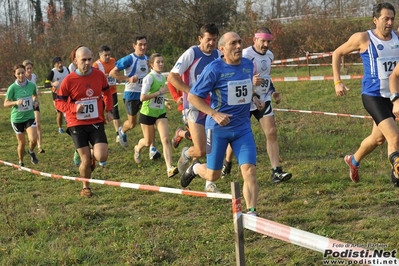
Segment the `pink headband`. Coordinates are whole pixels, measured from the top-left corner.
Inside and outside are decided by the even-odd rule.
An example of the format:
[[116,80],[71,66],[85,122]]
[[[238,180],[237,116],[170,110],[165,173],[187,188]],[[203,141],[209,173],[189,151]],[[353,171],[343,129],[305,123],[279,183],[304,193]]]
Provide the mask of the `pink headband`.
[[273,39],[273,35],[268,33],[255,33],[255,38],[260,38],[268,40],[272,40]]

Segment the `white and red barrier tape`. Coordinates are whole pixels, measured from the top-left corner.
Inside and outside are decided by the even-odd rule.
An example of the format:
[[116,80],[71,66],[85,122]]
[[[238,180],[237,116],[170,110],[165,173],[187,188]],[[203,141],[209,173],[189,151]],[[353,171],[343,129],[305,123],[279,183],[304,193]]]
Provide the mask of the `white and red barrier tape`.
[[357,262],[353,264],[357,264],[365,259],[372,261],[372,263],[365,263],[360,265],[397,265],[393,264],[398,259],[391,257],[377,258],[371,257],[372,252],[365,249],[354,246],[350,244],[321,236],[298,229],[281,224],[265,219],[251,215],[243,214],[243,221],[244,227],[255,232],[259,233],[293,244],[326,254],[327,250],[331,252],[345,252],[349,250],[360,252],[370,255],[365,258],[346,257],[345,259],[351,260]]
[[[312,55],[316,53],[307,53],[307,56],[301,57],[292,58],[288,59],[276,60],[272,61],[272,64],[278,64],[285,63],[289,62],[302,61],[310,59],[314,59],[328,57],[332,56],[332,52],[327,52],[323,53],[317,53],[316,55]],[[350,53],[348,54],[357,54],[358,52],[359,51],[355,51]]]
[[[285,82],[304,81],[317,81],[330,80],[334,80],[334,77],[332,76],[305,76],[301,77],[276,77],[272,78],[272,81],[275,82]],[[341,75],[341,80],[358,79],[362,79],[363,77],[363,75]]]
[[228,199],[232,199],[232,194],[215,193],[211,193],[196,191],[187,190],[147,185],[138,184],[123,182],[104,180],[95,179],[91,179],[76,177],[65,176],[47,173],[42,172],[25,167],[21,167],[21,166],[0,160],[0,164],[3,164],[9,166],[38,175],[44,176],[56,179],[62,179],[75,181],[95,183],[96,184],[112,186],[128,188],[140,190],[145,190],[149,191],[169,193],[186,195],[202,197],[215,198]]
[[368,119],[372,119],[372,117],[370,116],[356,115],[339,113],[323,112],[319,111],[301,110],[289,109],[273,108],[274,111],[278,111],[289,112],[298,113],[317,114],[327,115],[343,117],[359,118]]
[[[284,64],[270,65],[273,67],[313,67],[328,66],[332,66],[332,64],[330,63],[325,63],[323,64]],[[362,63],[346,63],[343,65],[348,66],[359,66],[364,64]]]

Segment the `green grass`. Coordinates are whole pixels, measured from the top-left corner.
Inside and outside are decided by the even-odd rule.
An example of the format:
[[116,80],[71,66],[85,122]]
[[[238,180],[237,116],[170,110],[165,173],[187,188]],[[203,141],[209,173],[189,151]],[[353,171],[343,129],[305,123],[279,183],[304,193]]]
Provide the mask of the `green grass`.
[[[81,183],[38,176],[6,166],[0,166],[0,265],[230,265],[235,265],[234,232],[230,201],[137,190],[92,184],[94,196],[89,199],[79,197]],[[276,112],[282,166],[293,174],[293,179],[283,184],[271,184],[270,179],[270,163],[267,156],[263,133],[255,119],[253,127],[258,148],[257,176],[260,188],[258,210],[261,217],[303,230],[341,241],[358,244],[371,243],[387,244],[389,250],[396,248],[399,241],[399,227],[397,223],[398,190],[390,184],[386,145],[379,147],[363,161],[360,171],[361,182],[357,184],[350,182],[347,167],[343,161],[344,155],[355,151],[363,138],[370,133],[372,122],[368,119],[349,118],[323,115],[281,112]],[[116,142],[113,128],[110,123],[106,128],[108,134],[110,154],[107,165],[103,170],[99,166],[93,173],[93,178],[169,187],[180,188],[179,178],[167,178],[164,160],[152,162],[144,152],[142,167],[138,168],[133,159],[133,147],[142,134],[139,126],[128,134],[129,147],[125,150]],[[336,98],[332,82],[276,82],[275,86],[282,94],[283,100],[276,108],[283,108],[367,115],[361,104],[360,93],[360,79],[344,82],[352,89],[346,97]],[[26,159],[26,166],[44,172],[78,177],[78,169],[73,165],[72,158],[74,148],[72,141],[67,134],[58,135],[51,95],[44,93],[41,102],[45,154],[39,154],[39,164],[35,167]],[[250,231],[244,230],[246,265],[322,265],[322,254]],[[0,138],[1,160],[17,163],[16,139],[9,123],[10,109],[1,108],[0,117]],[[242,181],[235,160],[232,175],[216,182],[223,193],[230,193],[230,182],[239,181],[242,188]],[[182,119],[173,104],[174,109],[168,113],[171,137]],[[306,69],[273,70],[276,76],[303,76],[307,73]],[[204,181],[196,178],[189,187],[193,190],[203,191]],[[316,68],[313,75],[331,75],[331,68]],[[173,161],[177,162],[181,148],[173,153]],[[120,104],[121,117],[125,118],[125,111]],[[156,146],[161,149],[159,139]]]

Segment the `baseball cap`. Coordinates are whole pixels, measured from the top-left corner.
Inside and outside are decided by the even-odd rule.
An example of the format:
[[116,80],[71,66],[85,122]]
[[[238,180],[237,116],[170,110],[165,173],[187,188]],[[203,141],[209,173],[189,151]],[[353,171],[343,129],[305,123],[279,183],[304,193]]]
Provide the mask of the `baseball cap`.
[[61,57],[54,57],[52,61],[53,63],[53,65],[57,63],[58,62],[62,62],[62,61]]

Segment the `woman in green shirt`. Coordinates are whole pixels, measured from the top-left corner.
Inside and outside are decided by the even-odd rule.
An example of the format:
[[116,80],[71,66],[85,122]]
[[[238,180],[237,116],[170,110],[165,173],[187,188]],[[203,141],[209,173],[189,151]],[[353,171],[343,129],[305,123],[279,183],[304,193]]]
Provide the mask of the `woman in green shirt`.
[[39,106],[39,102],[37,101],[36,86],[35,84],[27,80],[25,66],[21,64],[13,66],[13,73],[16,78],[15,82],[8,87],[4,103],[4,107],[8,107],[12,108],[10,118],[12,127],[16,135],[18,142],[17,150],[19,159],[19,165],[23,167],[24,165],[23,159],[25,154],[26,139],[25,132],[28,134],[28,138],[30,142],[28,152],[31,158],[31,162],[34,164],[38,164],[38,159],[33,151],[37,144],[37,132],[34,112],[34,108]]
[[178,172],[177,167],[172,166],[172,150],[169,138],[168,118],[167,120],[164,99],[164,93],[168,92],[168,88],[166,85],[166,80],[162,73],[164,65],[164,61],[161,54],[155,53],[150,56],[148,63],[152,70],[143,80],[142,89],[140,99],[142,102],[139,119],[144,137],[140,139],[138,143],[134,148],[134,158],[136,163],[141,163],[140,152],[142,148],[149,145],[154,142],[155,130],[155,125],[159,133],[163,147],[163,153],[167,170],[168,177],[174,177]]

